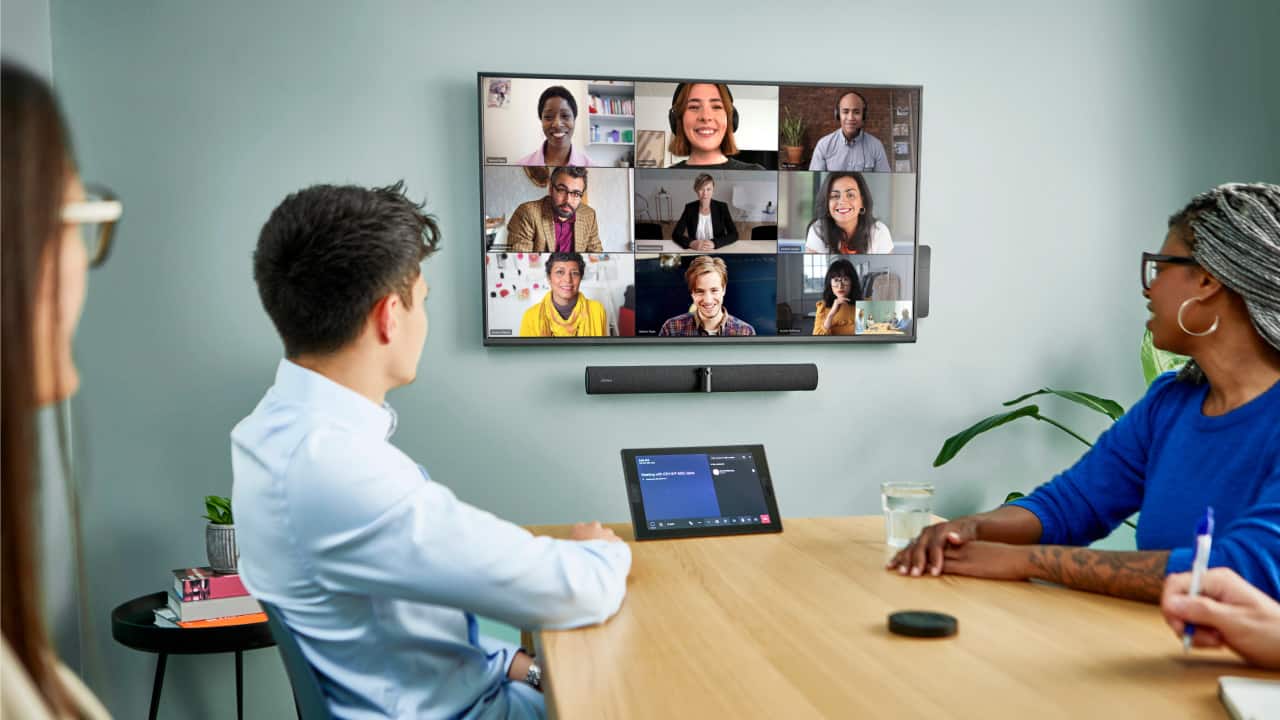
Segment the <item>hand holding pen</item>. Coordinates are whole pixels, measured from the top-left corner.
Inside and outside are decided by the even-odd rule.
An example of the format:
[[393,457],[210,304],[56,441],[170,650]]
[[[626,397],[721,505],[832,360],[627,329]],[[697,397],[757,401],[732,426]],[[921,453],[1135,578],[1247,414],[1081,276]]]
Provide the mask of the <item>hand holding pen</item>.
[[1214,567],[1203,574],[1200,596],[1191,597],[1188,593],[1193,573],[1187,572],[1170,575],[1165,582],[1161,608],[1164,618],[1176,635],[1183,636],[1186,624],[1194,622],[1198,626],[1193,643],[1196,648],[1229,647],[1250,664],[1260,667],[1280,670],[1280,603],[1250,584],[1228,567]]
[[[1214,524],[1213,507],[1207,507],[1204,516],[1196,526],[1195,549],[1192,570],[1191,583],[1188,593],[1192,598],[1200,594],[1204,574],[1207,568],[1211,549]],[[1195,630],[1194,624],[1187,622],[1183,634],[1183,652],[1189,651]]]

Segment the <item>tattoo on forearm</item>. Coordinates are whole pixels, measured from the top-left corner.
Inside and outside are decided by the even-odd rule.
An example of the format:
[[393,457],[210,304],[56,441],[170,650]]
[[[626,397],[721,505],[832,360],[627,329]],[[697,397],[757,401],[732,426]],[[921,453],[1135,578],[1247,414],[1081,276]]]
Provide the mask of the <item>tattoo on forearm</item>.
[[1036,546],[1031,549],[1030,560],[1034,577],[1077,589],[1129,599],[1154,602],[1160,598],[1169,551],[1101,551],[1084,548],[1060,546]]

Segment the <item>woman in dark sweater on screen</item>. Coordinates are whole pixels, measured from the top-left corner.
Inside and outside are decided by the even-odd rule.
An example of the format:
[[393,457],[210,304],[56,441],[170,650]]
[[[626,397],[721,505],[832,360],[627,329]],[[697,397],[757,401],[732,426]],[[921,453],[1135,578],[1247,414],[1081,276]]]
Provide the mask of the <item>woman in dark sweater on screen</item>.
[[727,204],[712,198],[715,188],[714,178],[704,173],[695,178],[694,187],[698,199],[686,205],[681,217],[673,230],[673,240],[682,247],[702,252],[713,251],[738,240],[739,235]]

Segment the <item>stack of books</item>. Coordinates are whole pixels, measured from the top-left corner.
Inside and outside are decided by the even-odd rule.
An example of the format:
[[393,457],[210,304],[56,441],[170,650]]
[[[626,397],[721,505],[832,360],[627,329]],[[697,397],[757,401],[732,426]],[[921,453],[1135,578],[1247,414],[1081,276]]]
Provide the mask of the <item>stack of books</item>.
[[265,622],[267,618],[260,605],[249,595],[238,574],[219,574],[207,567],[173,569],[173,585],[169,592],[167,607],[158,608],[154,612],[156,626],[182,628],[207,628]]

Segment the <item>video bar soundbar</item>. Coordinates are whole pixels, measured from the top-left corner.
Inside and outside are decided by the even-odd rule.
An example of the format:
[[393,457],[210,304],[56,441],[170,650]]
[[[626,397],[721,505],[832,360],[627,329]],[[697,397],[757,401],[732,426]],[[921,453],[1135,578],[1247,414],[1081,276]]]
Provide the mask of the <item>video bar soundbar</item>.
[[737,365],[587,366],[585,376],[586,393],[590,395],[608,394],[721,392],[815,390],[819,381],[816,364],[804,364],[759,364]]

